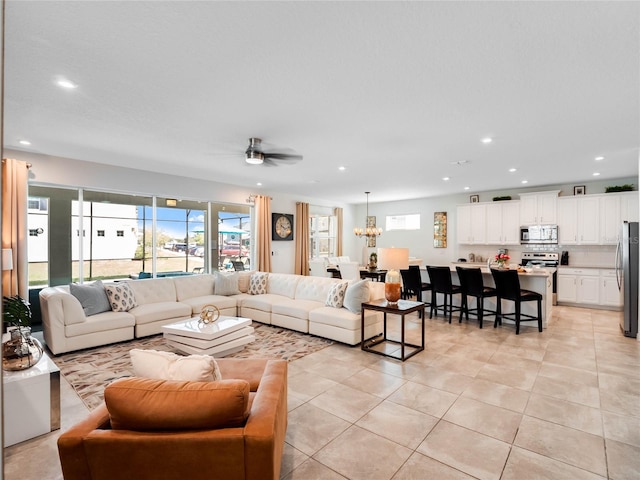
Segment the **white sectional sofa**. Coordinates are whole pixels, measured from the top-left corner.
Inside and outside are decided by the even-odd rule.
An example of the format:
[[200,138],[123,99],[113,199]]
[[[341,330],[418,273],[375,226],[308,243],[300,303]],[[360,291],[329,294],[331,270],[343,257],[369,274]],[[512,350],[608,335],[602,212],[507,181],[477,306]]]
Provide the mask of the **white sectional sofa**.
[[[332,285],[343,281],[338,279],[275,273],[267,273],[266,293],[249,294],[249,281],[254,272],[236,272],[231,274],[207,274],[125,281],[131,288],[137,305],[126,312],[108,311],[87,316],[79,299],[70,293],[70,286],[46,287],[40,293],[40,298],[45,342],[53,354],[57,354],[161,333],[161,326],[199,313],[204,305],[211,304],[218,306],[222,315],[247,317],[253,320],[323,337],[352,345],[358,344],[361,339],[361,317],[357,297],[349,299],[350,309],[327,306],[326,301]],[[384,297],[384,284],[367,281],[365,285],[352,282],[347,289],[347,297],[353,292],[359,293],[360,301]],[[365,315],[365,339],[382,332],[382,313],[366,310]]]

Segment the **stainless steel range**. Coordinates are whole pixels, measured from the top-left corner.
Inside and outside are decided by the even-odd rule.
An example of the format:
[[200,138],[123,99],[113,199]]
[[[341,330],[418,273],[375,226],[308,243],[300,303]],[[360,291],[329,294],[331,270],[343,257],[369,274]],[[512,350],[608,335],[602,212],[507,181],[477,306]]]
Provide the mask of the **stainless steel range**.
[[[526,266],[534,266],[538,265],[541,267],[557,267],[559,264],[559,253],[551,252],[523,252],[522,255],[521,265]],[[557,306],[557,271],[552,274],[552,304]]]
[[523,252],[522,256],[521,265],[526,266],[528,265],[533,266],[537,265],[551,267],[557,267],[559,263],[559,253],[551,252]]

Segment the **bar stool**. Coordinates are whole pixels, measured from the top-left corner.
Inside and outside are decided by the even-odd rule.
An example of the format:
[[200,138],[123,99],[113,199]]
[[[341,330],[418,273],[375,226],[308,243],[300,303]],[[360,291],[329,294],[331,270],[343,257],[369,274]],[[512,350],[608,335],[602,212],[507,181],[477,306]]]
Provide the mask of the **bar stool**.
[[[484,299],[497,296],[496,288],[484,286],[483,281],[482,273],[480,268],[468,268],[457,266],[456,268],[461,288],[462,299],[459,323],[462,321],[463,314],[466,315],[467,322],[469,318],[469,313],[475,314],[479,322],[479,328],[483,328],[483,319],[484,315],[497,315],[496,311],[490,310],[484,308]],[[468,296],[476,297],[476,308],[472,309],[468,308]]]
[[[496,319],[494,323],[494,328],[497,327],[498,323],[502,324],[502,318],[514,319],[516,324],[516,334],[519,334],[520,324],[521,321],[530,321],[537,320],[539,333],[543,331],[542,322],[542,295],[533,291],[521,289],[520,286],[518,274],[516,270],[505,270],[491,269],[497,292],[497,308]],[[521,313],[521,303],[527,301],[537,301],[537,316]],[[501,312],[501,299],[515,301],[515,313],[505,314]]]
[[[407,270],[400,270],[403,282],[402,298],[407,299],[415,295],[416,297],[416,301],[421,302],[423,301],[422,296],[422,291],[429,291],[433,288],[430,283],[424,282],[423,283],[418,265],[411,265]],[[420,310],[419,314],[419,318],[421,318],[422,313]],[[426,301],[427,306],[431,304]]]
[[[460,294],[461,290],[460,286],[452,284],[451,275],[451,271],[449,267],[441,266],[427,266],[430,281],[432,288],[432,295],[430,309],[430,318],[432,318],[434,312],[438,315],[438,310],[442,310],[446,317],[447,313],[449,318],[449,323],[451,323],[452,311],[460,311],[461,307],[453,305],[453,294]],[[437,304],[437,296],[438,292],[444,295],[444,303],[440,305]]]

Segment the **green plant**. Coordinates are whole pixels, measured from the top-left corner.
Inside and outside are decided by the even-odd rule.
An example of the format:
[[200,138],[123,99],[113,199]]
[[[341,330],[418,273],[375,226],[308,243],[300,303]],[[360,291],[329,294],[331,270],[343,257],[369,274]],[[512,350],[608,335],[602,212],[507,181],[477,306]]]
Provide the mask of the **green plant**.
[[634,184],[624,184],[624,185],[614,186],[609,186],[605,188],[605,193],[617,192],[628,191],[633,191]]
[[21,327],[30,326],[32,314],[30,308],[29,303],[18,295],[10,297],[4,296],[3,299],[3,323],[7,326]]
[[497,197],[493,197],[493,201],[501,201],[510,200],[513,198],[510,196],[495,196]]

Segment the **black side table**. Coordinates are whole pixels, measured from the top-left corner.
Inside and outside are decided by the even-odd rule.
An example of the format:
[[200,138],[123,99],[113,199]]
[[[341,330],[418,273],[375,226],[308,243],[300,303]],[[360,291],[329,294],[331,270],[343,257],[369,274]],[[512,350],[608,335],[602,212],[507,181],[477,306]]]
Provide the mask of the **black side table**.
[[[398,359],[404,361],[419,352],[424,350],[425,322],[425,303],[405,300],[401,300],[395,305],[390,304],[384,299],[379,299],[362,304],[361,313],[361,350]],[[383,334],[372,338],[365,341],[364,335],[365,327],[364,323],[365,314],[365,310],[370,310],[383,312],[384,318],[384,329]],[[422,312],[419,316],[421,320],[421,345],[410,344],[405,341],[405,315],[409,314],[415,312]],[[393,314],[401,316],[401,334],[400,341],[387,339],[387,314]]]

